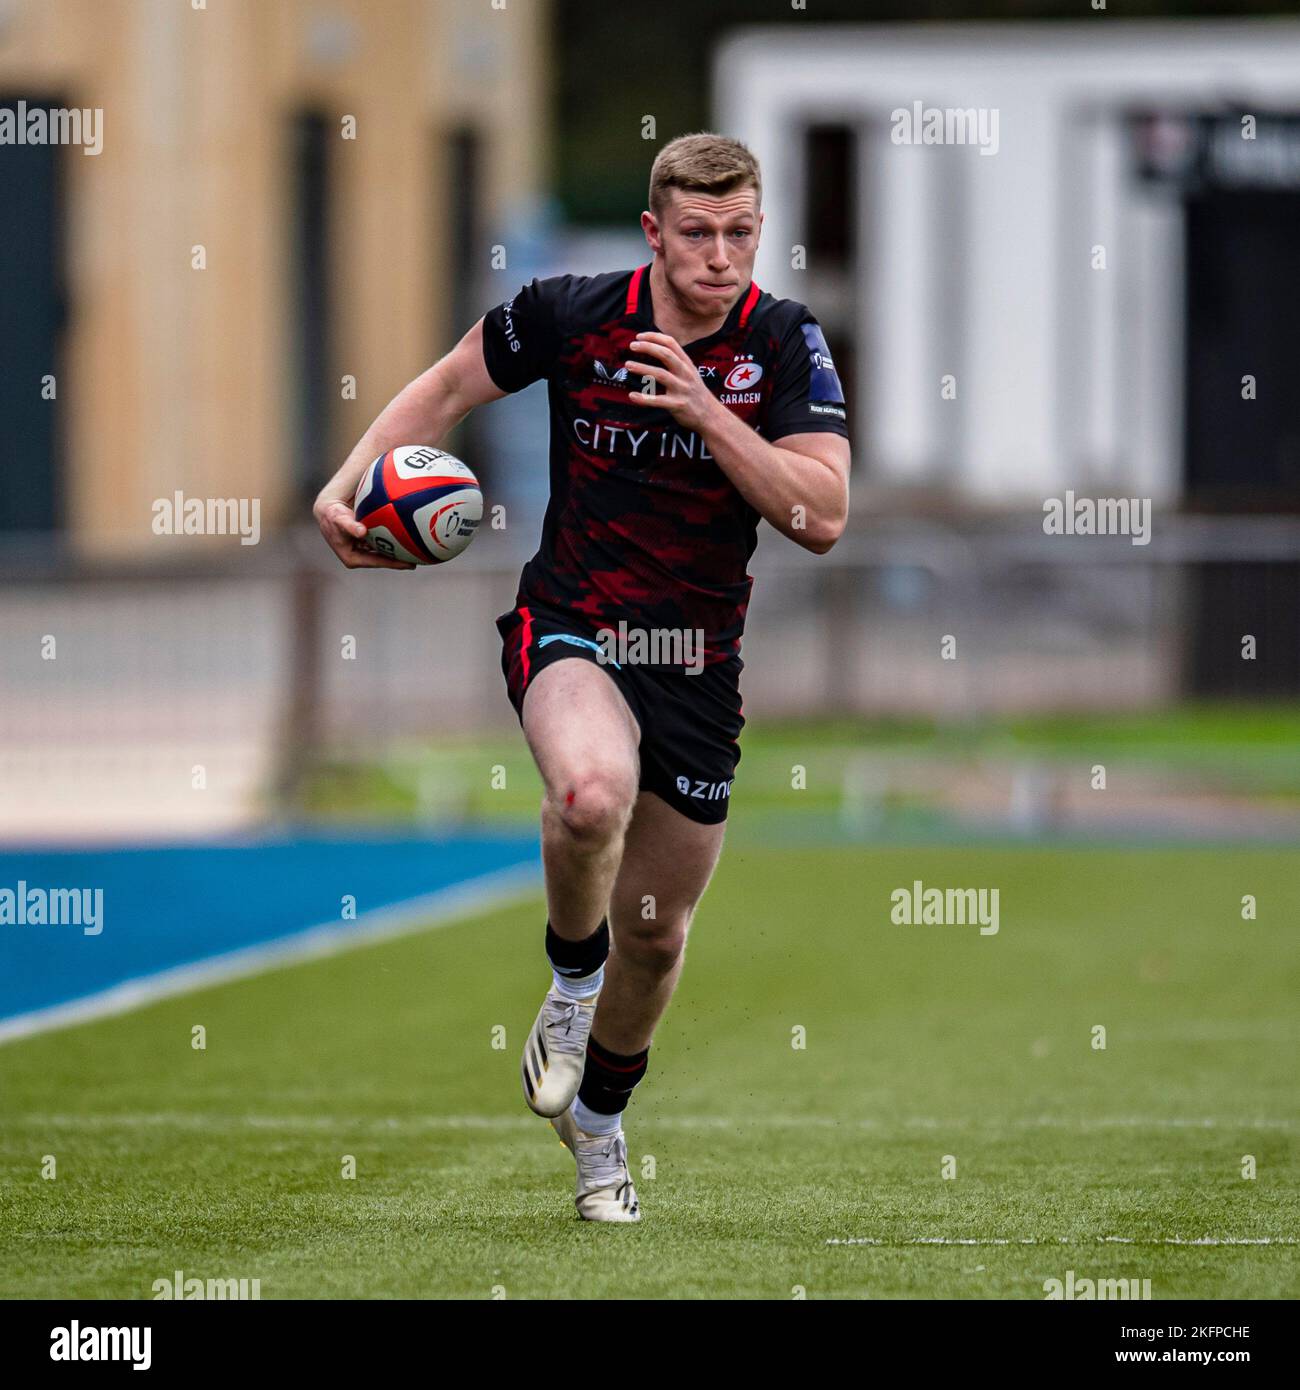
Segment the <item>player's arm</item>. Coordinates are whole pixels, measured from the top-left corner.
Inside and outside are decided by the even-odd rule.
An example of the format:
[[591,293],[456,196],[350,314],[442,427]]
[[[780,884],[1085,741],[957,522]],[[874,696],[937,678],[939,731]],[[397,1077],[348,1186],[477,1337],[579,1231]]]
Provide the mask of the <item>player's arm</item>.
[[665,409],[683,426],[700,434],[717,464],[749,504],[780,532],[813,553],[826,553],[840,537],[847,519],[850,448],[846,438],[831,432],[789,433],[770,443],[730,411],[708,390],[685,350],[669,335],[644,331],[630,346],[637,359],[627,363],[633,371],[653,378],[658,385],[654,397],[635,391],[628,396],[631,402]]
[[483,322],[481,318],[449,353],[412,381],[383,409],[317,498],[312,511],[328,544],[348,568],[377,567],[407,569],[414,567],[362,548],[367,529],[355,518],[351,503],[365,468],[388,449],[409,444],[438,445],[471,409],[508,394],[494,384],[485,366],[483,346]]
[[825,554],[841,536],[847,520],[850,442],[835,433],[794,434],[769,443],[711,396],[717,411],[700,432],[717,464],[749,504],[776,529],[801,546],[817,554]]

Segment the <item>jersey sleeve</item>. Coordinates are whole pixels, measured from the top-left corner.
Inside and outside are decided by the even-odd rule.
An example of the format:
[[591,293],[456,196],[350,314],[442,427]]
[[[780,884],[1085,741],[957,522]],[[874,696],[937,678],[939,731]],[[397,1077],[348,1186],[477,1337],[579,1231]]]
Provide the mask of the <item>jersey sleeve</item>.
[[488,312],[483,321],[483,346],[485,365],[491,379],[502,391],[515,392],[548,376],[558,356],[562,339],[563,311],[573,277],[568,275],[535,280],[523,287],[509,300]]
[[768,404],[764,432],[769,441],[800,433],[835,433],[848,438],[847,415],[843,390],[821,328],[813,316],[805,310],[783,339],[776,364],[772,392]]

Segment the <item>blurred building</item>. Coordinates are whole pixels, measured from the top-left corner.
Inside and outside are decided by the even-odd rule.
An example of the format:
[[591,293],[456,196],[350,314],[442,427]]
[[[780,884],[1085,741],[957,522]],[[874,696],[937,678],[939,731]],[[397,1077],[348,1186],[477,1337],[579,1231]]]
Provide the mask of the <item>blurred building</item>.
[[466,0],[0,0],[0,113],[81,109],[98,115],[102,149],[17,140],[0,146],[0,458],[5,474],[0,531],[66,530],[79,549],[133,552],[149,536],[155,498],[258,497],[266,530],[296,514],[397,387],[431,363],[484,308],[482,284],[536,207],[546,170],[547,3],[496,6]]
[[[517,731],[501,686],[495,615],[509,608],[545,495],[545,390],[540,384],[475,415],[452,441],[511,517],[453,565],[413,574],[348,574],[305,525],[307,547],[152,534],[153,504],[170,497],[259,499],[262,536],[295,517],[389,397],[531,276],[630,267],[648,256],[632,204],[621,228],[561,228],[550,199],[547,4],[433,0],[0,0],[0,714],[0,838],[212,833],[294,806],[312,765],[366,768],[395,787],[418,782],[421,806],[469,805],[491,762],[445,777],[423,746]],[[755,277],[765,288],[806,301],[823,321],[850,398],[855,467],[852,529],[829,556],[814,557],[763,527],[745,651],[745,711],[756,719],[893,715],[965,723],[1039,711],[1165,710],[1192,696],[1293,700],[1300,686],[1300,516],[1300,410],[1290,379],[1300,286],[1300,23],[1134,25],[1103,19],[1076,25],[746,29],[718,50],[713,126],[748,141],[764,163],[766,224]],[[1067,490],[1154,502],[1152,538],[1044,535],[1039,508]],[[100,153],[8,135],[72,110],[99,112]],[[654,149],[637,120],[585,124],[646,172]],[[66,534],[75,553],[50,557],[49,532]],[[875,774],[855,762],[847,781],[865,788]]]
[[855,462],[865,483],[935,492],[957,503],[1036,505],[1065,489],[1233,509],[1300,511],[1300,397],[1290,388],[1300,285],[1300,28],[1295,21],[1133,23],[1107,20],[1087,23],[743,30],[720,46],[715,69],[717,126],[749,143],[764,163],[766,220],[759,272],[765,287],[806,301],[822,319],[854,396]]

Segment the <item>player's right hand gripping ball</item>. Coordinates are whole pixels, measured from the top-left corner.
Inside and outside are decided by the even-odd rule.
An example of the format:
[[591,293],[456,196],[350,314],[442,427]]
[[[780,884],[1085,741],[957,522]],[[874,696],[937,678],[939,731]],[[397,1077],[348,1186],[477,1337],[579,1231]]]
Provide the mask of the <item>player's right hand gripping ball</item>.
[[394,448],[375,460],[362,475],[353,504],[356,517],[368,529],[367,544],[375,551],[396,560],[425,565],[450,561],[467,548],[482,520],[483,497],[472,469],[453,456],[434,447],[417,445]]

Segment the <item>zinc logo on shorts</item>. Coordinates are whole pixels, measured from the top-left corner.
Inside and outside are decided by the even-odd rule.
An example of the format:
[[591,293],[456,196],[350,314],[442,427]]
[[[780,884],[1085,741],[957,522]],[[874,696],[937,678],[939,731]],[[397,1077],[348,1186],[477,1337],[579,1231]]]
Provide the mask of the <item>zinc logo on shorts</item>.
[[676,781],[677,790],[683,795],[698,799],[713,800],[729,798],[734,779],[717,782],[710,782],[705,779],[694,779],[684,776],[677,776]]

